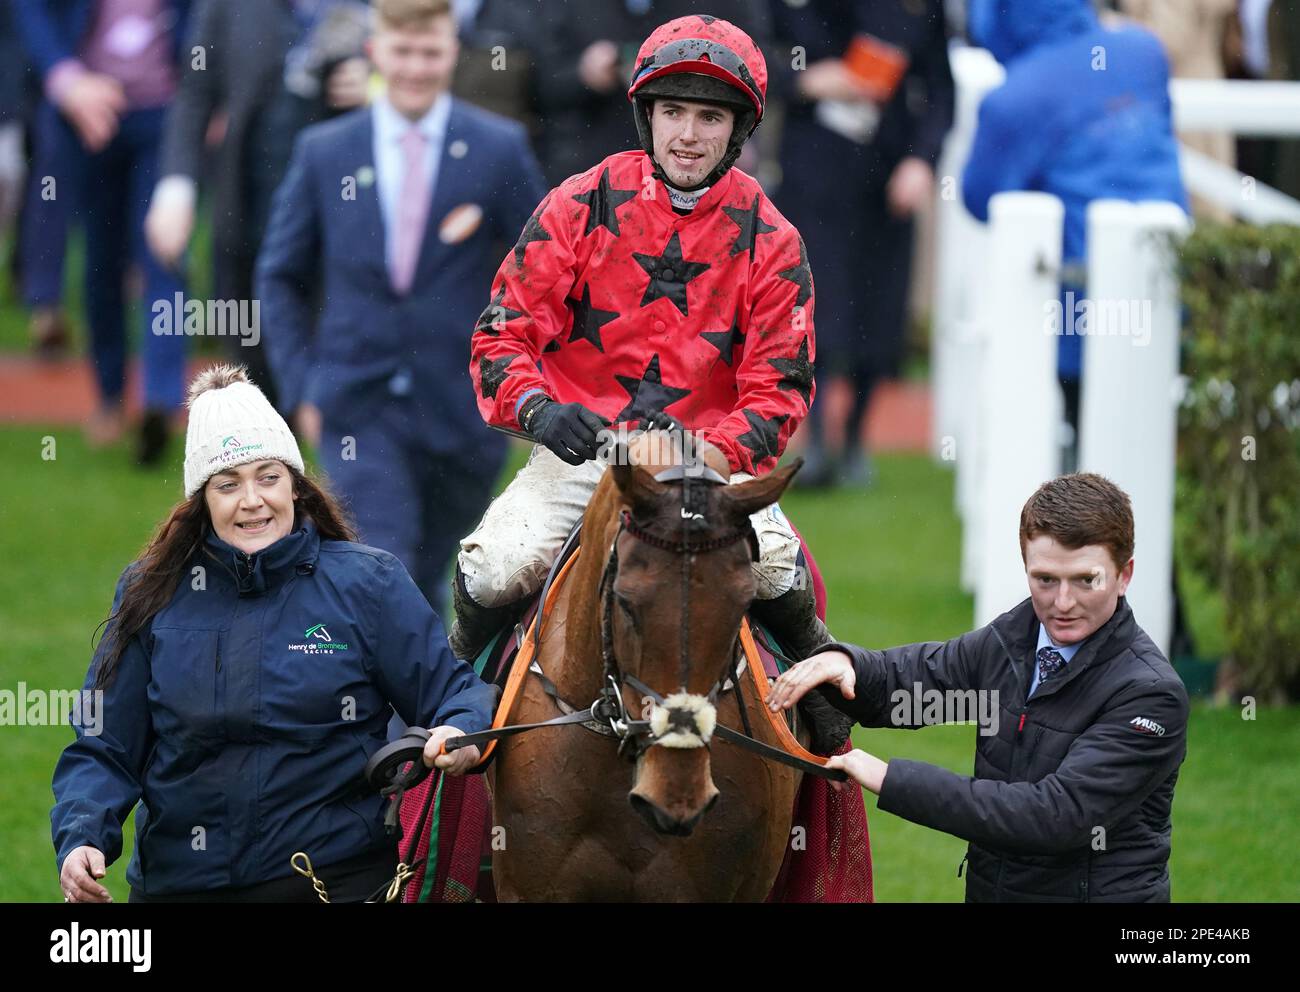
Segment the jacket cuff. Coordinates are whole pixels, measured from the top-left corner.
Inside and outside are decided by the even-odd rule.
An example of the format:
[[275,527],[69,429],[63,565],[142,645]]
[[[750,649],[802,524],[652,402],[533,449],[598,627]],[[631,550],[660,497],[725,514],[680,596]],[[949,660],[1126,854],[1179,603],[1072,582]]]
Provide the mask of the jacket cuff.
[[164,209],[171,208],[194,210],[197,198],[197,184],[192,177],[178,172],[161,178],[153,190],[150,207],[157,206]]
[[65,58],[54,64],[46,75],[44,81],[44,91],[47,98],[58,107],[62,107],[64,98],[72,85],[79,79],[88,74],[86,67],[77,58]]
[[928,826],[920,817],[920,810],[915,801],[919,789],[924,789],[925,768],[931,767],[915,760],[894,758],[888,762],[888,768],[878,798],[878,808],[913,822]]
[[514,405],[514,413],[517,425],[522,430],[527,431],[528,429],[524,422],[524,415],[529,405],[540,405],[540,401],[534,404],[530,402],[536,397],[543,399],[550,399],[542,388],[534,387],[524,391]]

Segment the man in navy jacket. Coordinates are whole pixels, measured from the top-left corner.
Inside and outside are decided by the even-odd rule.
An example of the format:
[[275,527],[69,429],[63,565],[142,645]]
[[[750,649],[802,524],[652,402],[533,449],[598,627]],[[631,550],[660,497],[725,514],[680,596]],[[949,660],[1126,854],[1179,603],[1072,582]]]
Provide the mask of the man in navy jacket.
[[546,190],[522,126],[456,100],[447,92],[457,52],[454,24],[446,0],[390,6],[378,0],[376,32],[366,47],[388,90],[373,106],[305,130],[298,139],[288,175],[278,191],[257,268],[257,288],[281,409],[297,414],[300,429],[318,443],[322,463],[341,494],[349,499],[364,540],[397,554],[435,606],[445,599],[444,572],[457,541],[480,517],[504,458],[504,438],[489,432],[479,418],[464,359],[499,258],[497,245],[511,243]]

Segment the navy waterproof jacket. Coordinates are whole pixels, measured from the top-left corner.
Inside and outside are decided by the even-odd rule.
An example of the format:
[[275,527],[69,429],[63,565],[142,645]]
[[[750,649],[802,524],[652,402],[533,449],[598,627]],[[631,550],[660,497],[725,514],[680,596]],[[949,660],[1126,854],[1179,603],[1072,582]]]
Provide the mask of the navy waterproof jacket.
[[[54,769],[52,831],[59,864],[78,845],[96,846],[111,864],[122,850],[122,823],[138,801],[135,848],[126,880],[150,896],[260,883],[291,874],[290,855],[306,851],[316,866],[326,866],[392,844],[383,827],[384,801],[363,783],[365,760],[385,744],[391,704],[410,726],[450,725],[469,733],[488,727],[495,694],[450,651],[441,621],[393,554],[364,545],[321,539],[313,522],[304,519],[294,532],[250,558],[210,534],[169,604],[130,643],[103,698],[101,734],[91,736],[80,726]],[[118,584],[112,614],[119,608],[129,567]],[[90,688],[106,636],[86,678]]]
[[853,658],[856,678],[855,700],[845,700],[837,688],[819,687],[823,697],[864,726],[914,729],[935,721],[926,715],[932,700],[946,701],[944,719],[959,719],[952,706],[971,716],[987,704],[995,716],[977,734],[973,777],[923,762],[892,758],[879,795],[879,809],[968,841],[967,902],[1170,902],[1171,809],[1179,770],[1187,751],[1188,696],[1179,676],[1137,622],[1125,598],[1120,596],[1113,616],[1085,641],[1064,670],[1029,695],[1040,623],[1028,598],[984,627],[948,641],[911,644],[880,651],[836,643]]

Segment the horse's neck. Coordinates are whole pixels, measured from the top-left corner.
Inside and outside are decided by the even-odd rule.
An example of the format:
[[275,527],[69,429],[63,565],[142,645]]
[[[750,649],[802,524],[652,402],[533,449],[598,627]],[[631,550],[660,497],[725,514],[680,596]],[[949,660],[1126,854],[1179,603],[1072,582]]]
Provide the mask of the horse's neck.
[[581,552],[566,580],[556,607],[554,620],[563,615],[563,637],[553,640],[551,650],[544,650],[543,663],[553,670],[548,672],[561,696],[572,705],[583,706],[594,700],[602,688],[604,667],[601,644],[601,614],[600,581],[610,552],[603,514],[594,514],[584,524]]

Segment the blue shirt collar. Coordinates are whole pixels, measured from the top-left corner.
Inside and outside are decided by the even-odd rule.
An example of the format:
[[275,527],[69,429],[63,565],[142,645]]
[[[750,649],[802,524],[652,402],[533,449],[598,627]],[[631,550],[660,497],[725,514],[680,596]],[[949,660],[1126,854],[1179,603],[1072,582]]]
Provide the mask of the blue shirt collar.
[[1049,636],[1044,625],[1040,621],[1039,628],[1038,641],[1035,650],[1035,658],[1038,650],[1051,645],[1061,656],[1068,664],[1076,652],[1082,647],[1086,640],[1067,645],[1057,645]]

